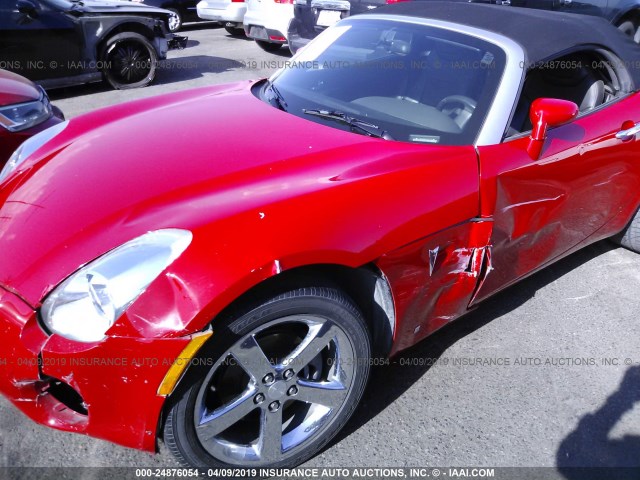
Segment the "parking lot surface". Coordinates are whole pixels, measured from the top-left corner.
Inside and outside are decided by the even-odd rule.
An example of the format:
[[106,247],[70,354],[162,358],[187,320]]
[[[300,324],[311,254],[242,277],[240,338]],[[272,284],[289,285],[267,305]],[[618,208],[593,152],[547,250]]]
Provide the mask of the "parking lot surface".
[[[307,465],[320,467],[465,466],[640,466],[640,256],[603,241],[573,255],[489,300],[477,309],[387,364],[375,368],[363,401],[352,420],[324,452],[309,461]],[[222,28],[201,23],[186,30],[190,43],[186,50],[172,53],[150,88],[116,92],[101,84],[51,91],[52,100],[70,119],[90,110],[129,100],[188,88],[268,76],[289,58],[286,48],[275,54],[263,52],[250,40],[230,37]],[[81,436],[59,432],[34,424],[1,397],[0,402],[0,466],[178,466],[161,445],[162,455],[155,456]],[[247,118],[247,132],[237,132],[251,140],[251,118]],[[173,142],[172,138],[149,138],[148,142]]]

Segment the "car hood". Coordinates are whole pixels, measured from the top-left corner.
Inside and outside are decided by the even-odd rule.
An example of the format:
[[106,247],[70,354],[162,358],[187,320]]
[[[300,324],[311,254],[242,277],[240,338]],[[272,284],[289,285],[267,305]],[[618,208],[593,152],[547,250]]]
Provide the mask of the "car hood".
[[112,13],[119,14],[155,14],[170,15],[170,12],[164,9],[159,8],[130,1],[110,0],[87,0],[82,3],[84,4],[75,10],[76,12],[96,14],[108,14]]
[[186,228],[195,231],[202,225],[237,214],[244,209],[259,209],[262,204],[292,195],[300,195],[322,183],[317,177],[330,176],[365,158],[374,158],[382,141],[318,124],[281,111],[257,99],[250,91],[250,82],[186,91],[124,104],[91,113],[70,121],[65,130],[35,153],[21,167],[21,173],[6,182],[0,190],[0,283],[18,294],[35,308],[52,288],[82,265],[123,243],[148,231],[163,228]]
[[0,70],[0,107],[37,100],[41,93],[38,87],[31,81],[17,74],[4,70]]

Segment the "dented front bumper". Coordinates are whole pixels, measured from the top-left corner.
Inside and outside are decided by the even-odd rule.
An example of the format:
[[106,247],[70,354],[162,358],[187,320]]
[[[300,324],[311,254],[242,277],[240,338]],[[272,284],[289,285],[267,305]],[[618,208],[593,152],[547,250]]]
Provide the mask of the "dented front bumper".
[[102,341],[90,344],[73,342],[56,335],[49,336],[39,326],[36,312],[16,295],[0,286],[0,392],[34,421],[61,430],[87,434],[129,447],[155,451],[158,425],[165,398],[157,394],[159,387],[174,361],[190,341],[190,337],[163,339],[118,338],[109,337]]

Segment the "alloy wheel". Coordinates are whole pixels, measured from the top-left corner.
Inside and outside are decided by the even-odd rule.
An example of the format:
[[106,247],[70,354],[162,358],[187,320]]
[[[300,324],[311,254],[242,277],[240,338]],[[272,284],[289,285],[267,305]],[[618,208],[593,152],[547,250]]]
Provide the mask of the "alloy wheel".
[[315,316],[293,315],[267,323],[236,342],[212,367],[199,390],[194,411],[195,432],[202,446],[212,456],[228,464],[237,465],[265,465],[285,459],[330,426],[342,408],[353,382],[355,349],[345,331],[330,319]]

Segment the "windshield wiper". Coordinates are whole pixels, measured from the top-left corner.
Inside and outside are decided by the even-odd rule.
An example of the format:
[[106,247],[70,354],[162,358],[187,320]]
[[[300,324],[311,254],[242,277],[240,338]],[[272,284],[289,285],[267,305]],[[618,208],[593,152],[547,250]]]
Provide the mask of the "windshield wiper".
[[286,112],[288,107],[286,102],[284,98],[280,92],[274,84],[270,82],[268,87],[273,95],[272,99],[275,101],[277,107],[282,110]]
[[380,127],[376,125],[348,115],[343,112],[315,109],[303,109],[304,114],[316,116],[337,121],[349,125],[352,131],[358,130],[368,136],[372,137],[381,138],[387,140],[394,140],[386,131],[381,131]]

